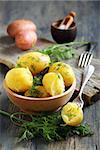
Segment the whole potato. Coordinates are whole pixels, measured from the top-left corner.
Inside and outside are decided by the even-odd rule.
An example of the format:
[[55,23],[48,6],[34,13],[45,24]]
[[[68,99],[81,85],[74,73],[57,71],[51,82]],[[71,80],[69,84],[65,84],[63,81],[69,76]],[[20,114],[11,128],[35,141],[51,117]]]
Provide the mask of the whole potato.
[[17,65],[20,67],[29,68],[29,70],[33,73],[31,74],[35,75],[39,73],[45,69],[46,68],[50,66],[50,61],[51,63],[50,58],[48,55],[40,53],[41,52],[29,52],[25,54],[20,57],[17,61]]
[[46,74],[45,74],[42,81],[44,87],[48,93],[52,96],[58,95],[63,93],[65,91],[65,87],[63,78],[60,73],[51,72]]
[[33,77],[31,73],[28,68],[14,68],[10,70],[9,70],[6,75],[5,78],[6,83],[8,87],[9,88],[14,91],[17,92],[24,92],[31,88],[33,84]]
[[71,66],[65,63],[61,62],[57,62],[53,64],[52,64],[49,69],[49,72],[57,72],[61,74],[64,80],[65,84],[66,87],[71,85],[75,79],[75,75]]
[[17,34],[18,33],[21,31],[26,30],[31,30],[36,31],[36,26],[31,20],[23,19],[18,19],[20,20],[16,20],[12,22],[12,23],[8,25],[7,30],[8,35],[13,38],[15,38],[15,37]]
[[15,42],[17,47],[23,50],[26,50],[32,48],[32,46],[36,44],[37,38],[37,36],[35,32],[31,30],[24,30],[22,31],[21,31],[17,34],[15,38]]

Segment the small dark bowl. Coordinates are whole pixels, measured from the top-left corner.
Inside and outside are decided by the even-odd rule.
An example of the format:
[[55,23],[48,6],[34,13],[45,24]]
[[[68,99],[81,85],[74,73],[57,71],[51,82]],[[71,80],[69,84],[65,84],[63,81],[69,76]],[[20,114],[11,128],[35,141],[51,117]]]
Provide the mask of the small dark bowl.
[[51,33],[54,40],[55,41],[60,44],[65,43],[71,42],[75,40],[77,32],[77,28],[75,22],[73,22],[70,28],[66,30],[62,29],[59,29],[57,28],[60,24],[62,20],[58,20],[58,21],[53,22],[51,26]]

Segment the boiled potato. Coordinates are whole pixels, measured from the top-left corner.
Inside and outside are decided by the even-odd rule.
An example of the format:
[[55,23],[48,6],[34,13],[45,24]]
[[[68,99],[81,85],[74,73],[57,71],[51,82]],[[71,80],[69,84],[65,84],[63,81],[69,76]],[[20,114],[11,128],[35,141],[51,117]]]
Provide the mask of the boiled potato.
[[67,124],[65,125],[75,126],[80,125],[80,124],[83,120],[83,113],[82,108],[80,108],[77,104],[73,102],[71,102],[67,103],[62,109],[61,114],[63,121]]
[[20,20],[16,20],[12,22],[12,23],[8,25],[7,29],[7,33],[8,33],[10,37],[15,38],[15,37],[19,32],[25,30],[23,31],[28,30],[36,31],[36,26],[31,20],[23,19],[18,19]]
[[32,87],[33,81],[33,77],[31,73],[28,68],[14,68],[9,71],[7,73],[5,77],[5,81],[8,87],[9,88],[14,91],[17,92],[24,92],[30,88]]
[[42,98],[49,97],[49,94],[48,94],[43,86],[36,86],[33,90],[32,88],[26,91],[24,95],[30,97],[35,97]]
[[37,40],[37,36],[35,32],[31,30],[24,30],[26,31],[21,31],[17,34],[15,38],[15,42],[17,47],[23,50],[27,50],[31,48],[33,48],[31,47],[35,45]]
[[28,53],[27,53],[21,56],[17,61],[17,65],[21,67],[28,67],[30,71],[31,71],[33,75],[37,75],[36,74],[41,72],[42,71],[47,67],[49,66],[50,62],[50,57],[47,55],[43,54],[39,52],[30,52]]
[[54,64],[50,66],[49,71],[50,72],[57,72],[61,74],[64,80],[65,84],[66,87],[71,85],[75,79],[75,76],[73,71],[70,65],[67,64],[62,62],[58,62],[54,63]]
[[58,95],[63,93],[65,89],[64,82],[62,77],[60,73],[50,72],[52,73],[48,73],[44,75],[42,82],[44,87],[48,93],[52,96]]

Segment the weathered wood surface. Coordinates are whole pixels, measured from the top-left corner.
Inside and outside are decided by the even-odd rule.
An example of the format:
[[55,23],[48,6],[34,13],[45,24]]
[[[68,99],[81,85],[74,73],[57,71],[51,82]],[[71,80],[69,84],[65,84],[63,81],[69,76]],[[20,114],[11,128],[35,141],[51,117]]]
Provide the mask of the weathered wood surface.
[[[99,150],[100,148],[100,138],[99,140],[100,134],[99,126],[100,124],[100,109],[99,111],[100,105],[100,100],[93,105],[86,108],[85,109],[84,113],[85,119],[83,120],[87,122],[90,124],[94,131],[94,135],[91,137],[86,137],[82,138],[78,137],[72,137],[64,141],[51,143],[47,144],[38,139],[33,140],[25,143],[21,143],[20,145],[15,143],[16,141],[16,136],[18,132],[18,128],[11,123],[6,117],[6,119],[0,116],[0,150],[88,150]],[[2,82],[4,78],[4,76],[8,70],[8,68],[4,65],[0,64],[0,105],[0,109],[11,112],[14,112],[19,109],[15,107],[8,99],[6,95],[2,86]],[[7,50],[9,51],[10,57],[9,56],[11,63],[12,57],[13,59],[14,54],[16,54],[20,55],[21,51],[16,48],[14,44],[11,44],[14,46],[12,47],[9,42],[9,38],[6,37],[6,38],[8,42],[4,41],[0,42],[0,50],[4,49],[5,50],[6,48],[6,54],[8,53]],[[96,71],[92,78],[93,81],[95,81],[95,77],[97,78],[98,76],[98,83],[99,81],[99,60],[94,59],[93,64],[94,64],[96,68],[95,72]],[[66,61],[68,62],[66,63],[75,64],[74,69],[76,74],[77,67],[76,69],[75,67],[77,63],[77,60],[73,59],[73,60]],[[51,44],[51,42],[49,42],[45,41],[43,46],[41,47],[48,46],[48,44]],[[38,46],[40,47],[44,40],[42,40],[38,42]],[[88,84],[88,90],[91,85],[92,80],[91,82],[90,80],[90,86]],[[13,60],[14,63],[15,61],[17,57],[16,56]],[[80,84],[80,81],[77,81],[78,85]]]

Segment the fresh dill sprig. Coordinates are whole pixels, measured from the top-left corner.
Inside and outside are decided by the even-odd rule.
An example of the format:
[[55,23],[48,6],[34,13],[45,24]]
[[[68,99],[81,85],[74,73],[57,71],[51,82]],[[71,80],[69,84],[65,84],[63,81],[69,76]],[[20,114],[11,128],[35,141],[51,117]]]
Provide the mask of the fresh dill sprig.
[[[27,115],[28,118],[32,118],[26,120],[26,114],[19,112],[11,114],[8,113],[0,110],[0,114],[6,116],[10,118],[12,122],[19,126],[20,132],[18,138],[18,142],[20,142],[24,140],[28,140],[32,139],[36,137],[41,137],[46,141],[51,142],[49,141],[54,141],[63,140],[69,137],[70,136],[78,135],[79,136],[90,136],[94,133],[93,132],[91,128],[88,124],[81,124],[80,126],[74,127],[68,126],[63,125],[64,123],[61,116],[61,112],[51,113],[52,114],[45,113],[41,113],[41,114],[37,116],[31,115]],[[21,117],[18,117],[19,116]]]
[[54,44],[48,47],[38,51],[42,52],[41,53],[49,55],[52,61],[52,63],[63,60],[68,59],[69,59],[75,56],[75,54],[76,46],[80,46],[90,43],[88,42],[69,42],[71,43],[58,44]]
[[49,68],[48,67],[46,68],[35,76],[33,78],[33,85],[35,86],[42,85],[42,80],[43,76],[47,73]]
[[33,86],[34,84],[33,88],[35,86],[42,85],[42,78],[44,78],[40,75],[41,76],[34,76],[33,79]]

